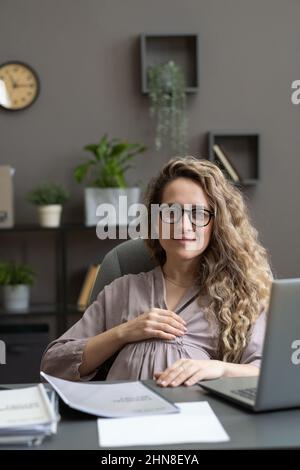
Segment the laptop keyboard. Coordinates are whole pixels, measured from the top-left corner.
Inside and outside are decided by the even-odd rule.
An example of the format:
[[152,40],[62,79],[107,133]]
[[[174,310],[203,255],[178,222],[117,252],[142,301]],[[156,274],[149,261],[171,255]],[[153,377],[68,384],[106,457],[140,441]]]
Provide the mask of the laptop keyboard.
[[242,389],[236,390],[232,390],[231,392],[240,396],[254,401],[256,399],[256,395],[257,389],[256,387],[252,388]]

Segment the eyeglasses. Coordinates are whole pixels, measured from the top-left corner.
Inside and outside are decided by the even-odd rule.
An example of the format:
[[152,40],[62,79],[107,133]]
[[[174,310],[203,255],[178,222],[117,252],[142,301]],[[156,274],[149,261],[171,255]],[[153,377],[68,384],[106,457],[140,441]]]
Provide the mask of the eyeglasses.
[[162,203],[159,210],[161,221],[171,224],[177,223],[181,220],[184,213],[187,213],[190,221],[192,224],[198,227],[205,227],[210,223],[211,219],[215,214],[209,210],[204,208],[201,206],[195,206],[190,209],[187,209],[179,204],[173,203],[174,204]]

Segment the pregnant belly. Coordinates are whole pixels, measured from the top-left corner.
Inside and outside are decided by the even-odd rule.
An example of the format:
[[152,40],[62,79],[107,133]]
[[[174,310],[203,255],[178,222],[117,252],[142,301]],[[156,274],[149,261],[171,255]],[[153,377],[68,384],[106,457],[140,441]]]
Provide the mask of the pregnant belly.
[[210,360],[208,353],[204,349],[185,344],[181,341],[177,341],[178,337],[175,341],[171,341],[153,340],[153,339],[136,343],[131,343],[122,348],[108,373],[107,380],[142,380],[153,379],[154,372],[161,372],[178,360],[181,359]]

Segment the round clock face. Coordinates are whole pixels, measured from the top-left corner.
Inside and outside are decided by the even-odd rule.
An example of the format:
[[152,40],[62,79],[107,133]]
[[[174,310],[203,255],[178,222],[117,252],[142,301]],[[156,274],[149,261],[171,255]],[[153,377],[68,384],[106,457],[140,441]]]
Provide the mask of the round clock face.
[[21,62],[9,62],[4,64],[0,65],[0,107],[10,110],[15,111],[26,108],[32,104],[38,96],[39,88],[39,81],[37,75],[31,67]]

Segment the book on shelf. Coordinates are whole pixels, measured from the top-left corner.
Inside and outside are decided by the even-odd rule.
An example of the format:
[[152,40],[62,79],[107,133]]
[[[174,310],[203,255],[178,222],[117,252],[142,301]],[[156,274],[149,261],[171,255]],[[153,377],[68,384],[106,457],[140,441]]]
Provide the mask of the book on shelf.
[[96,265],[91,265],[88,269],[82,286],[80,292],[77,303],[77,307],[79,311],[84,311],[88,306],[90,301],[90,297],[97,278],[99,272],[100,266],[100,264]]
[[237,171],[222,148],[219,145],[215,144],[214,146],[213,144],[213,149],[217,157],[222,164],[224,168],[227,172],[234,182],[240,182],[241,178]]

